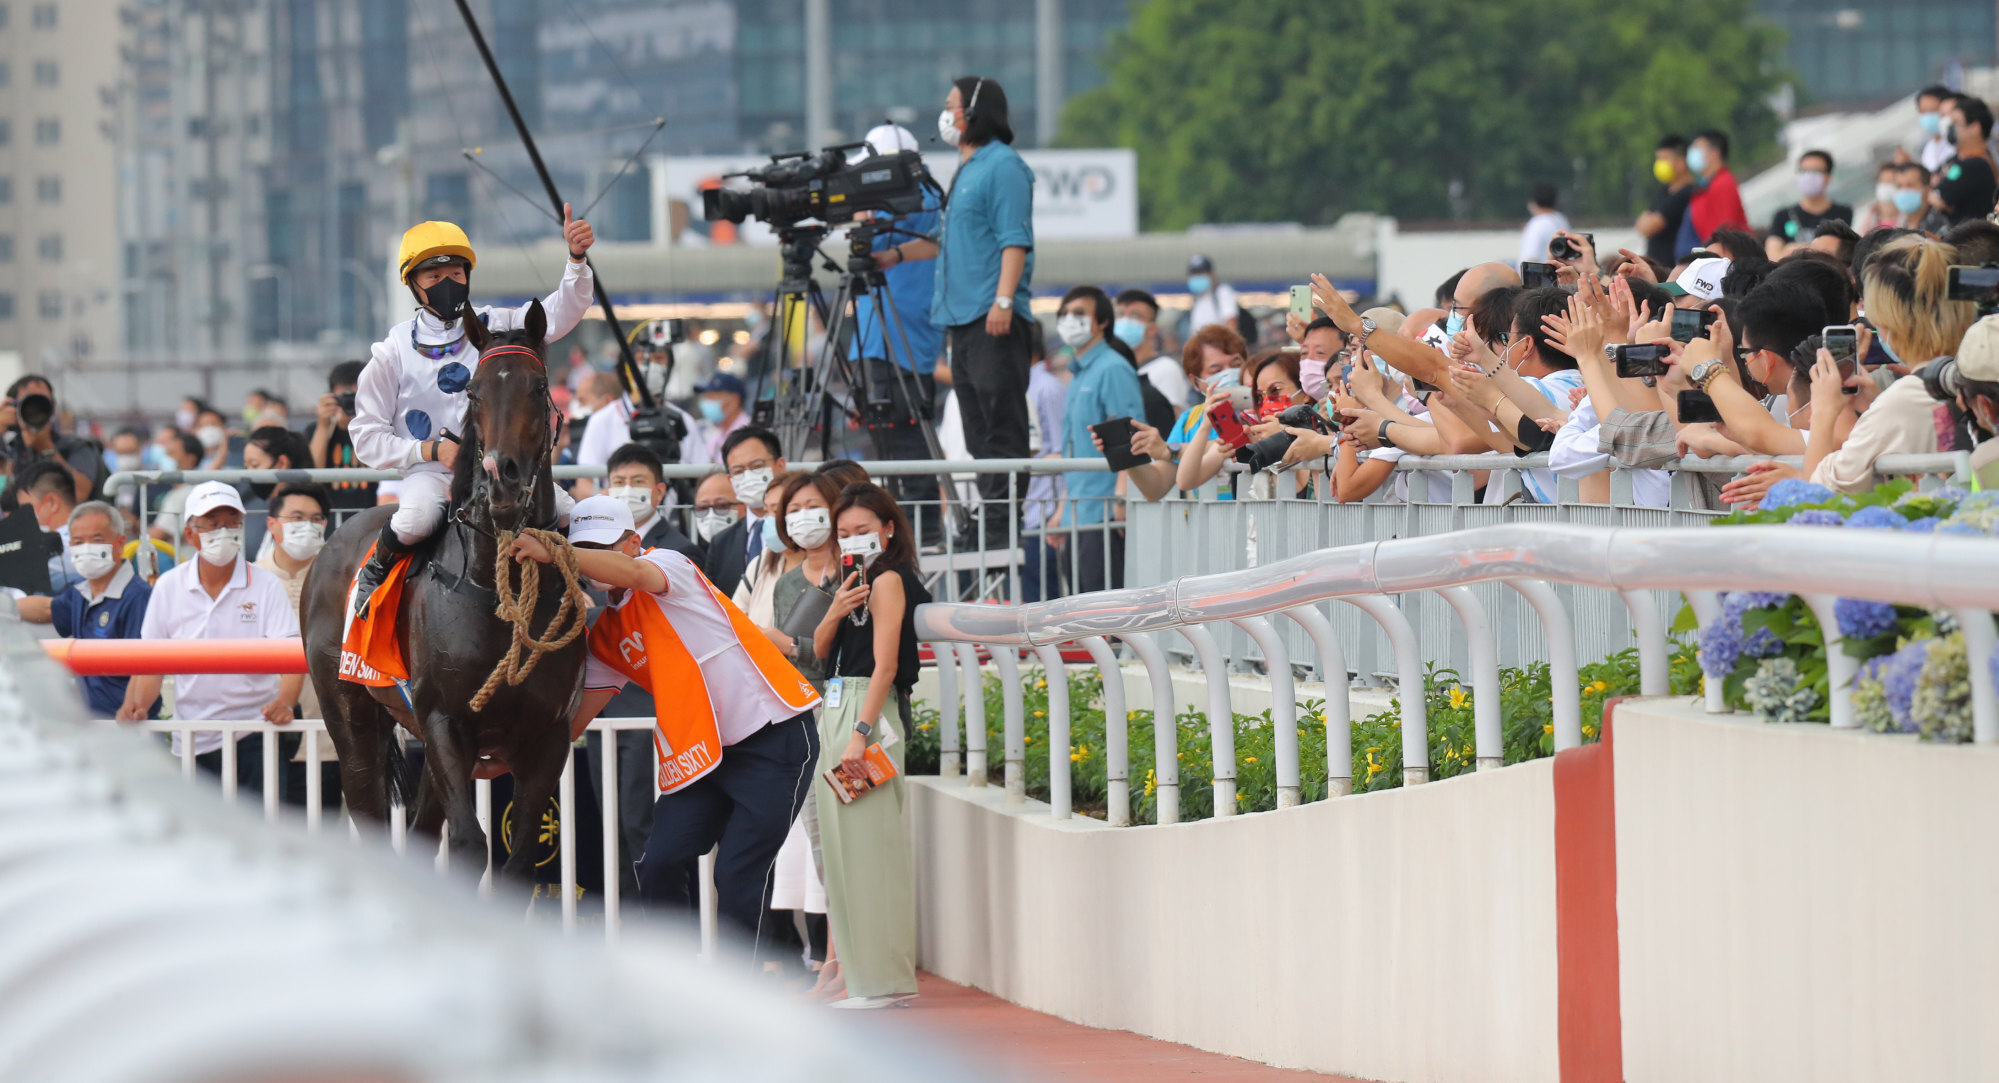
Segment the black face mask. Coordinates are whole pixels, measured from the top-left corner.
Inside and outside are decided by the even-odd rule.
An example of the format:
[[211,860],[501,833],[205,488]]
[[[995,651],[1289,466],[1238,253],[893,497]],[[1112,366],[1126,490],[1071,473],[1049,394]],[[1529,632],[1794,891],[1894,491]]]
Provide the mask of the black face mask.
[[427,309],[447,323],[458,319],[469,298],[469,284],[445,277],[422,292],[428,297]]

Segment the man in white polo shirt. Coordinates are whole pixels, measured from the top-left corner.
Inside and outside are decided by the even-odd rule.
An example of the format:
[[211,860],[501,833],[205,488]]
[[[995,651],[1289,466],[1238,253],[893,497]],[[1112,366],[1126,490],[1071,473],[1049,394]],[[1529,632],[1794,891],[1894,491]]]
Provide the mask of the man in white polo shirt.
[[[212,480],[193,487],[186,500],[182,541],[200,555],[162,574],[155,583],[141,630],[142,639],[267,639],[299,636],[299,625],[283,582],[268,572],[252,566],[242,553],[244,508],[236,488]],[[243,721],[261,718],[277,725],[289,724],[303,683],[304,674],[188,674],[175,676],[172,718],[185,721]],[[262,790],[262,735],[238,733],[237,786],[255,791]],[[159,696],[162,676],[134,676],[117,718],[134,721],[144,718],[147,707]],[[200,768],[220,775],[223,739],[219,732],[196,732],[194,748]],[[174,734],[173,752],[181,754],[181,734]]]

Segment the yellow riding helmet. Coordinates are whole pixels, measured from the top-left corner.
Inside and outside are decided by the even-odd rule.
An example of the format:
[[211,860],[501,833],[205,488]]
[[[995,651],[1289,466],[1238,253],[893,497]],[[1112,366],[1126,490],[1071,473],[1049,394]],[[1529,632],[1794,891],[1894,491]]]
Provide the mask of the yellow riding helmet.
[[453,259],[464,259],[468,270],[476,265],[476,258],[466,233],[455,224],[438,221],[427,221],[412,227],[403,234],[399,251],[399,275],[405,282],[419,266],[432,262],[447,262]]

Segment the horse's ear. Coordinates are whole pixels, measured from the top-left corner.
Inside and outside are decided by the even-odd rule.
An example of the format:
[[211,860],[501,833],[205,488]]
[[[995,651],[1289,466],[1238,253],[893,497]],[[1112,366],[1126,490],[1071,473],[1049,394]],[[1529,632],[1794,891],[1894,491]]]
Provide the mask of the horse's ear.
[[484,320],[478,318],[468,302],[461,312],[461,319],[467,339],[478,353],[483,353],[491,343],[493,337]]
[[545,336],[547,321],[544,309],[539,298],[530,301],[524,328],[530,344],[538,350],[545,345]]

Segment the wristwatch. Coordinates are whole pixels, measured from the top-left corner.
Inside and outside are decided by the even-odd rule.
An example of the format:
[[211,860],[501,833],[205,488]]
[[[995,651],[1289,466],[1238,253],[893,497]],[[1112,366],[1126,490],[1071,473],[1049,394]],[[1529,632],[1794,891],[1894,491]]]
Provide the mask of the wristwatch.
[[994,306],[1002,310],[1010,311],[1013,306],[1013,298],[1009,296],[999,296],[995,298]]
[[1722,362],[1718,359],[1709,359],[1696,364],[1689,372],[1689,380],[1698,390],[1705,392],[1712,381],[1722,373]]
[[865,721],[855,721],[853,728],[854,732],[860,735],[864,738],[871,736],[873,729],[872,725]]
[[1398,447],[1387,436],[1390,425],[1394,423],[1391,419],[1385,419],[1380,424],[1377,431],[1377,443],[1381,446],[1393,448]]
[[1361,328],[1359,340],[1360,346],[1364,349],[1368,339],[1376,330],[1378,326],[1375,320],[1369,317],[1363,316],[1361,320]]

